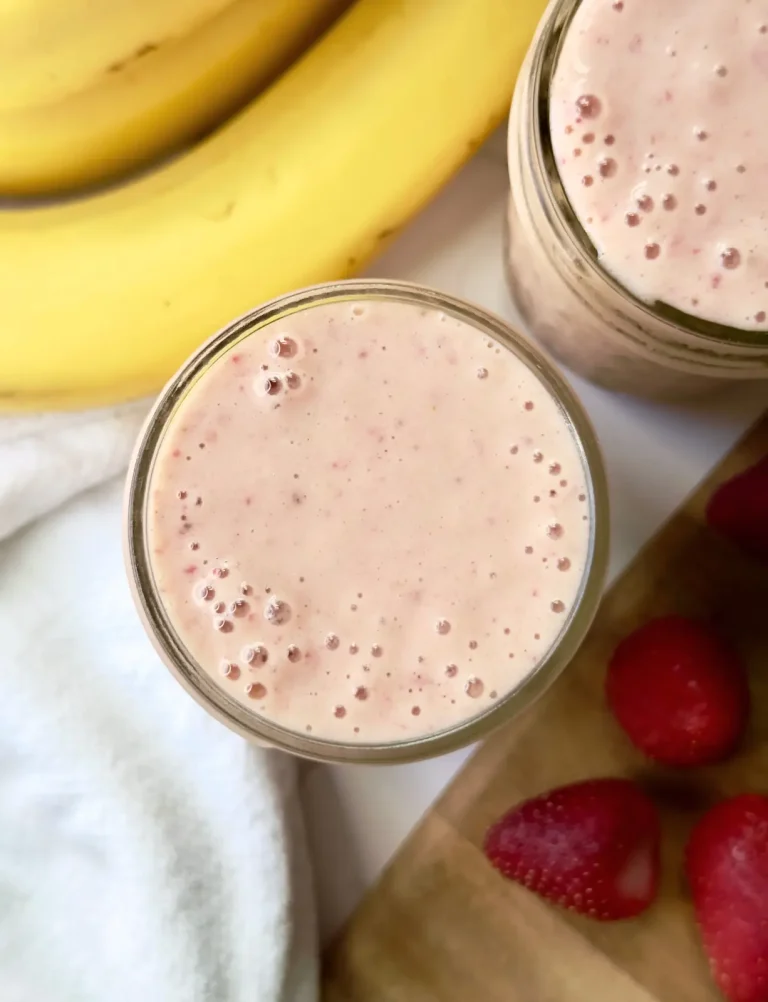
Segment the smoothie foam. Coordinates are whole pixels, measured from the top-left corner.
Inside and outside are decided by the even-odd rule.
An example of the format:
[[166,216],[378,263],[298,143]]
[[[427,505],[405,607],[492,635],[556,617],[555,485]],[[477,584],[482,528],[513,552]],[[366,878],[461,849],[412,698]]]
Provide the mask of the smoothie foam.
[[768,329],[768,136],[763,111],[768,85],[768,0],[582,0],[567,31],[553,78],[550,97],[551,136],[558,169],[570,203],[605,267],[625,288],[647,302],[661,302],[699,318],[744,329]]
[[255,713],[294,732],[342,742],[382,743],[412,739],[451,727],[491,708],[530,674],[555,643],[579,594],[589,550],[590,510],[584,461],[562,412],[538,377],[511,352],[451,315],[395,301],[361,299],[308,308],[252,333],[216,359],[186,395],[167,427],[152,470],[147,525],[151,569],[169,618],[188,652],[222,689]]

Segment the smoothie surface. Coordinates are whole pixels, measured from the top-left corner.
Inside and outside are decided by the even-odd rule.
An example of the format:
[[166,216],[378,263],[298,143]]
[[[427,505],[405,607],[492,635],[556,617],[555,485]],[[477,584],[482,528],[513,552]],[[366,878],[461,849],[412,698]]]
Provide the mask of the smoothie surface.
[[171,623],[192,657],[228,694],[262,717],[295,732],[347,743],[394,743],[444,730],[488,710],[524,680],[556,643],[578,596],[590,547],[590,505],[584,461],[563,412],[539,378],[515,354],[457,318],[408,303],[375,299],[314,306],[250,334],[213,362],[180,403],[159,446],[149,489],[148,534],[152,572]]
[[768,0],[582,0],[568,28],[550,87],[550,127],[557,167],[568,199],[604,266],[625,288],[647,303],[661,302],[696,317],[737,328],[768,330],[768,133],[764,111],[768,97]]

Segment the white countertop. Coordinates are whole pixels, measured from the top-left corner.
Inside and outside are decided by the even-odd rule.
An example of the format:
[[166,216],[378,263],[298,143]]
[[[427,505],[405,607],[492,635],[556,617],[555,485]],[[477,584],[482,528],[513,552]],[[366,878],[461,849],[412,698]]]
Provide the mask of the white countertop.
[[[768,404],[766,385],[732,387],[700,403],[674,406],[655,404],[613,394],[571,377],[595,425],[604,452],[610,485],[612,509],[611,578],[618,574],[648,538]],[[423,812],[440,793],[472,752],[471,748],[425,762],[399,766],[307,766],[304,778],[305,806],[309,839],[315,865],[321,935],[326,942],[343,922]],[[513,321],[517,319],[506,289],[502,270],[501,241],[507,186],[504,138],[499,132],[451,184],[368,271],[372,275],[418,281],[473,300]]]

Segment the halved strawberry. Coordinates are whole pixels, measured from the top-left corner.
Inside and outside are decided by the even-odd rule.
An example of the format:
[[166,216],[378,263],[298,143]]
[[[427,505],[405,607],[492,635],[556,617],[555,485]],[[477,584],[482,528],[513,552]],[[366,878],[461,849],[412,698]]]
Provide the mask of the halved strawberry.
[[659,820],[655,806],[635,783],[627,779],[607,778],[583,782],[559,788],[515,807],[488,830],[485,841],[485,855],[501,873],[560,906],[600,920],[620,919],[635,916],[647,908],[656,896],[659,876]]
[[768,454],[756,464],[728,481],[715,491],[706,509],[706,517],[710,526],[728,538],[743,550],[763,560],[768,560]]
[[616,718],[634,744],[649,757],[670,766],[687,767],[719,761],[733,751],[743,735],[749,711],[749,693],[745,669],[739,657],[711,628],[698,621],[672,615],[651,620],[624,639],[617,647],[610,662],[606,679],[606,698]]
[[686,852],[686,871],[692,892],[697,920],[714,979],[726,997],[733,1002],[768,1002],[768,797],[752,794],[744,794],[719,803],[702,818],[691,835]]

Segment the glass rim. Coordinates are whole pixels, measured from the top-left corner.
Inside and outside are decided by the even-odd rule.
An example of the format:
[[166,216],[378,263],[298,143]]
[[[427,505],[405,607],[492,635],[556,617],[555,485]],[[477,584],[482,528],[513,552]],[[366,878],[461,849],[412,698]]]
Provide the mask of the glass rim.
[[[673,307],[661,301],[648,302],[638,297],[623,285],[602,265],[592,242],[570,203],[560,177],[552,144],[549,117],[549,94],[551,81],[570,23],[583,0],[554,0],[544,16],[530,51],[530,66],[528,104],[530,112],[532,151],[537,171],[548,183],[538,191],[544,211],[570,236],[572,248],[579,253],[579,261],[614,291],[643,313],[714,345],[732,345],[734,349],[768,349],[768,331],[753,331],[709,321]],[[513,142],[512,123],[510,118],[509,142]]]
[[[393,763],[412,761],[450,752],[476,740],[522,711],[557,678],[577,651],[595,615],[602,594],[608,559],[609,534],[608,491],[602,456],[593,427],[575,393],[542,352],[497,315],[457,297],[415,283],[370,279],[351,279],[312,286],[276,298],[239,317],[209,338],[182,366],[163,389],[145,421],[135,447],[126,482],[124,522],[124,553],[129,583],[140,618],[162,661],[191,696],[218,720],[243,737],[306,758],[324,762]],[[157,590],[151,568],[146,533],[146,511],[152,472],[160,443],[172,417],[193,384],[219,358],[243,338],[289,314],[322,304],[358,300],[388,299],[443,311],[460,319],[516,355],[537,376],[558,405],[576,445],[585,475],[590,518],[589,548],[583,576],[573,606],[550,650],[528,676],[487,710],[449,728],[402,741],[375,743],[334,741],[292,731],[262,717],[230,696],[190,655],[172,625]]]

